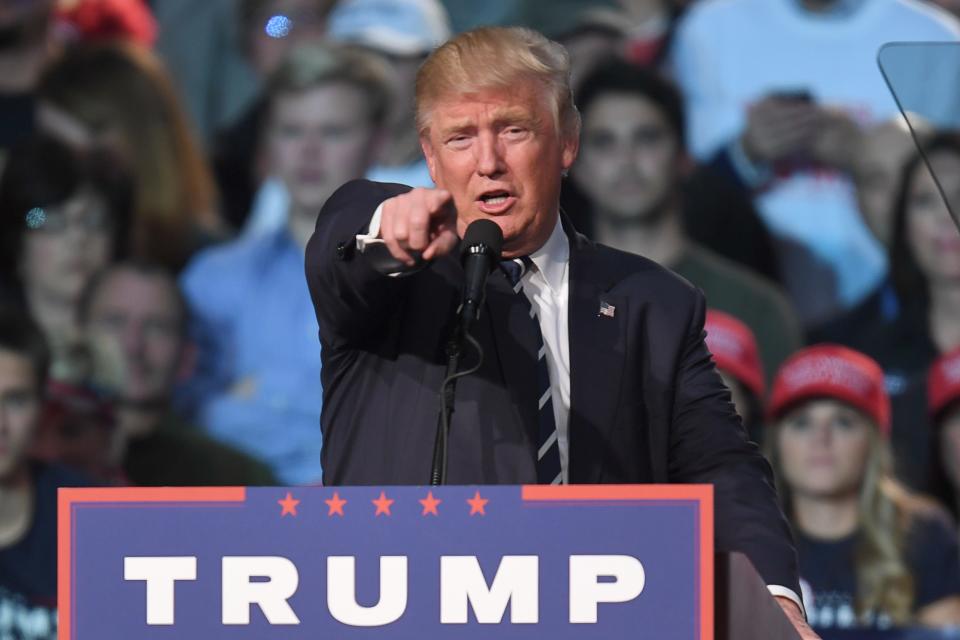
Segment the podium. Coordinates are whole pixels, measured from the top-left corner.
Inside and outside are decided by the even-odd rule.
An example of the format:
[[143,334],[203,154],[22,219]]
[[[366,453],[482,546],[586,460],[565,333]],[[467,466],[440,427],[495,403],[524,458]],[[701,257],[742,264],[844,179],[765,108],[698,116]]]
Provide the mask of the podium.
[[195,488],[60,489],[59,503],[59,637],[63,640],[176,639],[418,638],[528,638],[785,639],[797,636],[744,555],[713,553],[712,487],[697,485],[600,485],[578,486]]
[[728,553],[718,553],[715,558],[716,628],[716,640],[799,640],[799,635],[776,602],[770,595],[763,581],[747,557],[740,552]]

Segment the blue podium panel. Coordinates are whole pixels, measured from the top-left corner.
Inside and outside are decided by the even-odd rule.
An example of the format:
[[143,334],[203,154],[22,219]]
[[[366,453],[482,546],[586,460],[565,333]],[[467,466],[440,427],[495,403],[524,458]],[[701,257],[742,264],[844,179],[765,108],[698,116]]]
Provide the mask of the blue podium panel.
[[696,485],[595,486],[368,487],[60,489],[59,615],[61,640],[362,639],[591,639],[596,638],[713,639],[713,530],[712,487]]

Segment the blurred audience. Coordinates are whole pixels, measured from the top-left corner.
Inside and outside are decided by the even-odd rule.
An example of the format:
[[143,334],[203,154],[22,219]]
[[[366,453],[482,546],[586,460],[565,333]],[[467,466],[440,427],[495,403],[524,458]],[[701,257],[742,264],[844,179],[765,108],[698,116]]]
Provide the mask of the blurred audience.
[[0,299],[29,311],[43,329],[54,355],[53,376],[60,379],[68,376],[72,363],[71,355],[77,346],[76,306],[82,290],[91,276],[114,258],[123,254],[128,223],[129,184],[101,158],[79,156],[58,142],[42,138],[32,138],[21,143],[11,152],[9,161],[0,181]]
[[880,628],[913,625],[937,627],[960,624],[960,561],[955,530],[946,513],[932,501],[910,493],[894,480],[891,467],[889,402],[879,364],[863,354],[838,345],[817,345],[795,354],[778,372],[772,388],[769,410],[771,424],[767,447],[787,516],[792,522],[802,578],[812,590],[812,602],[806,602],[807,617],[814,628]]
[[938,358],[931,367],[928,376],[928,408],[935,435],[933,440],[935,453],[931,460],[933,471],[935,494],[952,513],[955,519],[960,513],[960,347]]
[[38,422],[49,359],[49,355],[42,332],[23,314],[0,304],[0,447],[0,612],[0,638],[57,639],[57,488],[88,485],[86,479],[64,468],[32,461],[26,456]]
[[[221,191],[223,214],[234,228],[243,228],[251,212],[259,208],[282,209],[289,204],[289,199],[279,180],[270,180],[261,188],[268,174],[261,142],[267,110],[267,98],[263,93],[263,84],[275,71],[290,50],[301,45],[318,43],[324,38],[328,16],[337,0],[231,0],[232,8],[239,11],[239,36],[241,51],[251,72],[251,95],[233,124],[218,133],[212,147],[215,175]],[[219,82],[219,70],[215,70],[214,84]],[[192,5],[188,0],[178,0],[183,6]]]
[[[891,280],[901,307],[896,319],[860,334],[853,344],[879,361],[885,372],[893,403],[894,428],[893,437],[897,452],[898,475],[911,486],[924,488],[928,486],[932,432],[926,416],[926,378],[928,369],[938,356],[960,346],[960,233],[952,219],[937,184],[920,154],[915,152],[904,168],[894,209],[892,239],[890,250]],[[933,136],[924,148],[926,156],[949,202],[957,203],[960,196],[960,139],[951,133]]]
[[[104,42],[119,40],[136,42],[148,47],[153,46],[157,38],[158,25],[145,0],[62,0],[57,3],[56,20],[60,38],[67,41]],[[170,0],[164,0],[163,4]]]
[[752,441],[762,443],[764,434],[763,403],[766,394],[764,371],[755,337],[749,327],[732,315],[708,308],[705,322],[706,344],[714,359],[718,372],[731,393],[732,401]]
[[[887,248],[892,244],[894,213],[898,187],[904,167],[916,153],[917,146],[906,119],[899,114],[890,119],[866,128],[858,140],[859,144],[854,153],[853,177],[859,209],[866,224],[875,237]],[[916,133],[927,140],[932,132],[925,128]],[[912,126],[917,127],[919,118],[912,115]]]
[[79,374],[72,381],[50,380],[47,385],[43,404],[33,444],[29,452],[33,458],[50,463],[61,464],[78,471],[102,484],[123,486],[129,483],[122,469],[123,440],[118,429],[112,404],[101,391],[88,384]]
[[629,22],[629,16],[618,7],[598,6],[585,3],[571,11],[557,11],[551,4],[540,4],[548,28],[543,34],[563,45],[570,57],[571,75],[571,84],[575,93],[590,72],[605,61],[623,55],[626,47],[626,32]]
[[169,71],[203,146],[209,148],[216,134],[234,124],[252,104],[259,88],[258,79],[245,54],[241,12],[245,3],[237,0],[207,0],[200,2],[189,0],[152,0],[150,4],[159,27],[158,36],[154,49]]
[[447,14],[439,0],[341,0],[330,14],[328,35],[332,39],[358,45],[381,57],[390,69],[391,95],[383,141],[375,164],[366,175],[372,180],[427,187],[433,186],[420,146],[418,129],[414,119],[414,93],[417,70],[429,53],[452,35]]
[[35,91],[44,66],[55,50],[52,34],[52,18],[55,0],[33,0],[29,2],[13,2],[4,0],[0,5],[0,171],[3,166],[5,152],[17,142],[31,135],[35,128]]
[[128,483],[142,486],[170,486],[269,485],[275,482],[273,475],[264,465],[232,448],[211,440],[172,412],[171,403],[174,385],[190,374],[196,354],[187,339],[188,309],[172,275],[164,268],[146,263],[118,262],[103,270],[92,279],[81,299],[78,312],[80,327],[93,355],[92,379],[111,396],[118,435],[115,456]]
[[[916,145],[905,118],[899,115],[891,119],[867,128],[863,131],[854,154],[853,177],[860,213],[871,232],[887,249],[892,244],[894,209],[899,184],[905,163],[916,153]],[[863,336],[896,319],[900,310],[900,305],[889,274],[865,299],[835,319],[809,332],[810,342],[831,342],[856,347]],[[923,129],[917,132],[920,136],[928,136],[929,132]],[[919,118],[914,118],[914,128],[919,124]]]
[[119,158],[133,177],[134,185],[129,249],[132,256],[161,263],[174,270],[179,270],[197,249],[223,236],[225,230],[218,213],[214,182],[171,82],[160,61],[149,50],[134,44],[79,44],[63,53],[45,72],[38,91],[38,126],[79,150],[104,150]]
[[623,7],[628,17],[626,56],[632,62],[644,65],[660,64],[667,53],[675,30],[677,18],[686,2],[674,0],[620,0],[619,4]]
[[806,329],[814,328],[864,300],[882,281],[887,268],[883,249],[860,219],[848,176],[852,171],[860,127],[882,121],[899,112],[876,67],[878,48],[888,41],[956,41],[960,35],[957,20],[932,6],[906,0],[705,0],[693,4],[678,28],[672,51],[673,69],[687,99],[690,149],[699,160],[714,159],[727,168],[729,176],[757,194],[759,209],[778,240],[782,275]]
[[268,81],[269,112],[264,139],[271,173],[281,178],[292,199],[285,225],[274,231],[248,237],[201,253],[183,274],[181,285],[193,312],[192,333],[200,350],[197,370],[185,389],[184,399],[200,423],[215,438],[234,445],[268,463],[282,482],[296,484],[318,482],[321,476],[319,419],[321,406],[320,365],[316,320],[304,276],[304,249],[315,225],[317,214],[332,192],[348,180],[363,177],[375,157],[388,102],[387,71],[371,55],[330,45],[294,49]]
[[710,306],[741,319],[756,335],[766,370],[772,372],[800,343],[800,332],[794,313],[785,298],[769,283],[690,240],[683,225],[681,183],[689,162],[685,152],[681,97],[673,85],[656,74],[621,61],[612,61],[587,76],[577,98],[582,120],[581,148],[569,180],[564,183],[563,208],[586,218],[594,240],[622,250],[643,255],[670,268],[703,290]]

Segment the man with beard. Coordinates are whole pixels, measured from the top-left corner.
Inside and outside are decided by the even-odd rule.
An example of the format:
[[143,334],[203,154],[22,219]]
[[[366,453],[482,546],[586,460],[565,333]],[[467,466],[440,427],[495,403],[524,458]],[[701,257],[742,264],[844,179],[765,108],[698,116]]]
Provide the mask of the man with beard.
[[172,276],[160,267],[128,262],[108,267],[94,278],[81,301],[79,313],[82,329],[94,355],[95,371],[98,381],[116,394],[115,418],[125,450],[121,454],[124,475],[132,484],[146,486],[274,485],[274,477],[264,465],[243,454],[209,439],[176,417],[170,409],[170,398],[177,379],[189,373],[194,351],[185,338],[187,308]]
[[730,261],[689,240],[684,229],[681,192],[682,180],[690,162],[684,153],[683,109],[680,95],[673,85],[654,73],[620,61],[611,61],[594,70],[585,80],[577,96],[583,124],[580,154],[572,169],[572,184],[585,198],[596,242],[643,256],[669,268],[703,290],[709,306],[741,319],[756,335],[766,372],[773,372],[800,344],[800,333],[796,317],[786,298],[771,284]]

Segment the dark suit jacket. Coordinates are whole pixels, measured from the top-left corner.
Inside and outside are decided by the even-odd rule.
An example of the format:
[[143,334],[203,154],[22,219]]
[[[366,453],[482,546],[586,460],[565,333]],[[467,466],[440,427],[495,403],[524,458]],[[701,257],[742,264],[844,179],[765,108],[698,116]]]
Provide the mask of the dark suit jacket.
[[[707,483],[715,485],[717,547],[746,552],[768,584],[784,585],[798,593],[795,554],[787,523],[778,505],[769,465],[747,439],[703,341],[704,297],[690,284],[649,260],[592,243],[568,227],[570,246],[569,330],[571,402],[569,421],[569,475],[571,483]],[[323,366],[323,467],[325,484],[427,484],[439,410],[438,395],[445,367],[444,346],[459,298],[463,275],[457,258],[444,256],[413,275],[391,278],[372,268],[367,257],[354,251],[356,234],[365,232],[377,204],[409,188],[357,180],[342,187],[326,202],[307,250],[306,271],[319,323]],[[450,435],[448,479],[451,484],[535,483],[537,427],[536,361],[525,308],[498,269],[489,277],[486,303],[473,333],[485,352],[480,371],[459,381]],[[613,318],[598,312],[603,301],[614,307]],[[475,362],[475,354],[466,353],[464,366]]]

